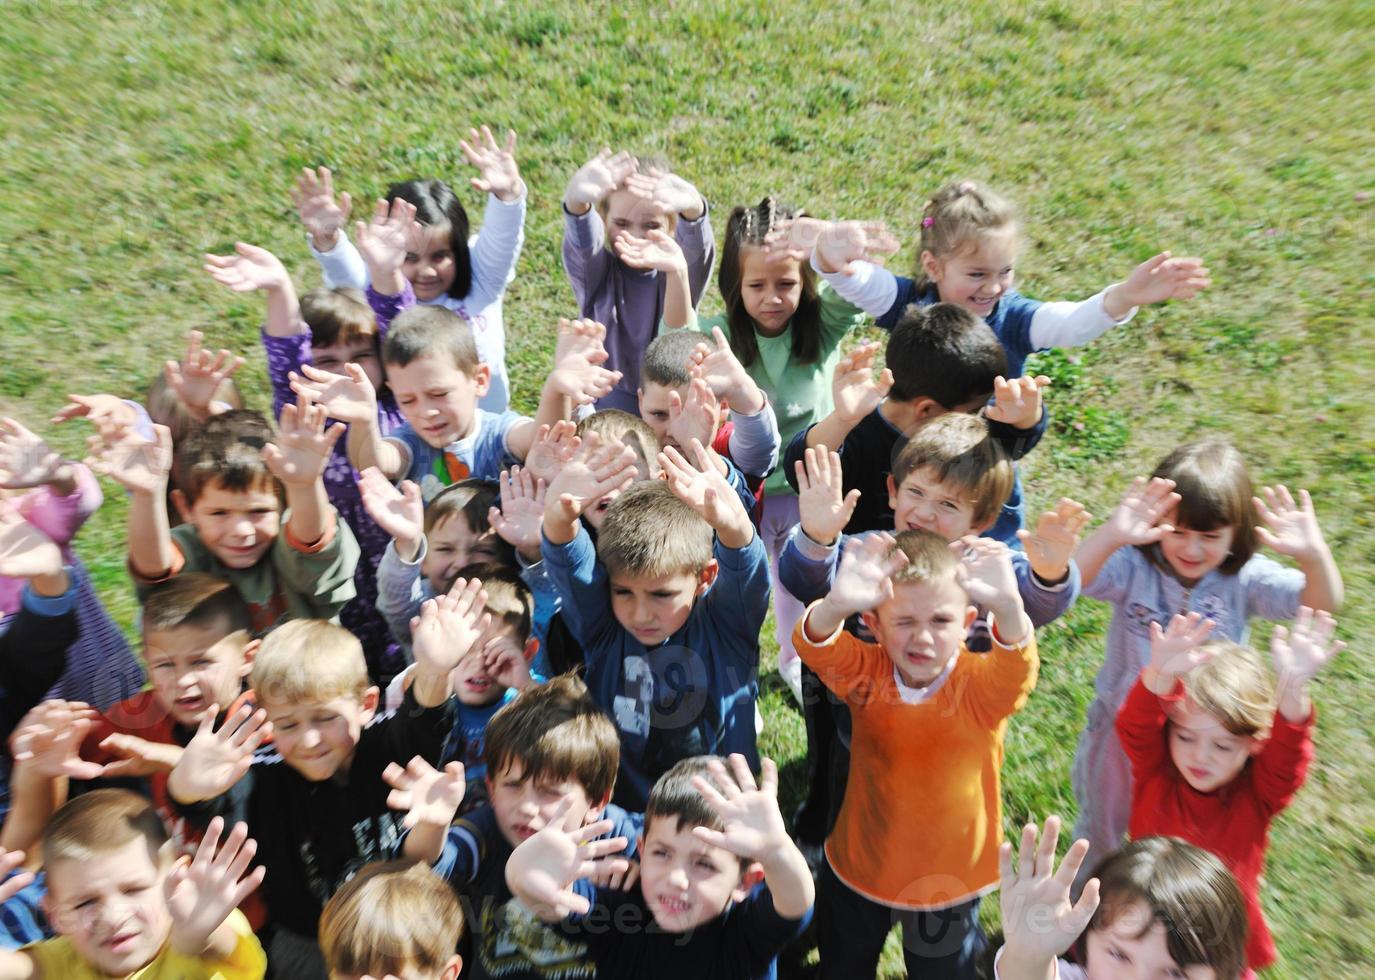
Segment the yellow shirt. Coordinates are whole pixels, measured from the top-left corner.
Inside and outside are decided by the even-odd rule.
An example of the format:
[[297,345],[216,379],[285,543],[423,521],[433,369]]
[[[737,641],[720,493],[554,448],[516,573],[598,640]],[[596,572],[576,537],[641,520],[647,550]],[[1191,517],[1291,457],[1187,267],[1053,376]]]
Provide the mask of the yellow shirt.
[[[182,956],[166,945],[148,965],[128,975],[127,980],[262,980],[266,970],[266,957],[246,918],[235,909],[227,920],[238,937],[237,945],[227,959],[215,960]],[[107,975],[94,969],[81,959],[67,938],[59,937],[23,947],[22,951],[31,957],[45,980],[109,980]]]

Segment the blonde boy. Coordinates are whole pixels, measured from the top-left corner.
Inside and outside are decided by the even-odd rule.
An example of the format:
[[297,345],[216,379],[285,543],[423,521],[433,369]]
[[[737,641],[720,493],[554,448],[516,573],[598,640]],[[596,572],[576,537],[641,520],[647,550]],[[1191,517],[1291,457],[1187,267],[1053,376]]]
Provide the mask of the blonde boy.
[[[852,760],[844,803],[826,846],[819,886],[817,921],[822,977],[871,976],[894,918],[902,920],[907,968],[912,976],[973,977],[985,940],[977,917],[979,898],[997,884],[1001,831],[1000,772],[1007,719],[1023,705],[1035,682],[1038,664],[1033,628],[1025,615],[1005,545],[986,539],[969,539],[963,561],[956,559],[948,542],[929,532],[907,531],[896,538],[878,533],[848,549],[828,596],[811,606],[794,633],[799,654],[828,688],[845,700],[853,715]],[[971,602],[988,608],[993,622],[994,649],[987,655],[970,655],[963,641],[976,612]],[[842,629],[846,619],[858,612],[878,643],[865,643]]]
[[[278,628],[266,638],[254,662],[251,680],[260,710],[242,709],[215,731],[208,715],[168,779],[168,795],[190,821],[203,823],[215,814],[245,815],[261,828],[259,858],[272,871],[263,895],[272,927],[268,948],[274,967],[293,977],[324,977],[324,966],[315,940],[320,910],[335,890],[366,862],[387,857],[400,839],[401,827],[388,808],[382,774],[389,764],[419,756],[436,762],[448,729],[449,673],[479,632],[483,599],[476,589],[426,602],[413,636],[416,675],[398,711],[376,719],[379,691],[370,685],[359,640],[341,628],[321,621],[295,621]],[[255,757],[254,751],[269,731],[275,744]]]
[[263,950],[237,907],[263,880],[262,868],[244,877],[255,850],[243,824],[238,824],[219,847],[223,823],[217,819],[210,825],[195,857],[175,860],[161,819],[150,802],[126,790],[97,790],[77,798],[56,813],[43,837],[42,851],[48,891],[43,908],[59,938],[37,942],[18,951],[0,951],[0,978],[19,980],[77,980],[136,975],[143,980],[185,980],[190,979],[261,980],[266,966]]
[[404,976],[410,980],[456,980],[463,962],[455,952],[463,929],[463,917],[458,902],[445,882],[422,864],[393,861],[368,864],[336,893],[322,912],[318,934],[331,980],[358,980],[362,977]]

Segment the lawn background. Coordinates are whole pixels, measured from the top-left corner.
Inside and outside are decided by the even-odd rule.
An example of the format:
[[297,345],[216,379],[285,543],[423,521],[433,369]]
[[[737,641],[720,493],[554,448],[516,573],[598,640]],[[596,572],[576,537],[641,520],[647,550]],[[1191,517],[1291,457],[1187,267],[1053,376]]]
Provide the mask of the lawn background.
[[[261,302],[221,291],[199,269],[201,255],[248,239],[279,253],[305,289],[320,282],[291,210],[288,188],[300,166],[327,164],[360,202],[398,178],[442,175],[457,187],[476,223],[483,208],[455,143],[471,123],[515,128],[530,200],[525,251],[504,305],[517,406],[529,409],[549,355],[555,318],[575,311],[559,260],[561,190],[569,174],[601,145],[664,152],[711,200],[718,239],[729,207],[774,192],[822,216],[884,217],[907,245],[895,264],[908,266],[922,202],[950,178],[977,176],[1013,197],[1023,213],[1022,291],[1044,299],[1088,296],[1160,248],[1207,257],[1216,285],[1196,302],[1148,310],[1090,347],[1047,357],[1053,430],[1023,466],[1032,511],[1069,492],[1103,516],[1128,480],[1185,438],[1225,433],[1245,450],[1257,481],[1310,487],[1348,585],[1342,628],[1352,647],[1319,685],[1318,761],[1303,792],[1275,829],[1265,901],[1283,956],[1274,976],[1375,976],[1375,819],[1369,649],[1375,479],[1375,349],[1369,312],[1375,290],[1375,147],[1369,123],[1375,8],[1358,0],[1127,4],[843,3],[804,5],[667,3],[609,13],[595,4],[241,3],[8,3],[0,64],[5,100],[0,145],[0,406],[40,429],[67,390],[139,393],[191,326],[250,358],[238,379],[253,408],[270,406],[257,338]],[[1041,685],[1009,731],[1005,786],[1007,824],[1073,809],[1067,774],[1107,624],[1106,607],[1087,601],[1043,633]],[[127,626],[134,607],[123,569],[123,500],[109,484],[107,502],[78,543],[115,613]],[[769,667],[762,747],[798,773],[802,726]],[[84,434],[72,427],[53,438],[74,453]],[[713,286],[702,307],[720,308]]]

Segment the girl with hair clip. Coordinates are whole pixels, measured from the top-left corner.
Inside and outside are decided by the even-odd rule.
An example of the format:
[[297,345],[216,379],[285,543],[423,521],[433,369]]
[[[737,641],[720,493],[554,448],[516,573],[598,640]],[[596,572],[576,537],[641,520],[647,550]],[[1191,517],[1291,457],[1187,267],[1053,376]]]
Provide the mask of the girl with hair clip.
[[[498,145],[488,126],[469,131],[469,139],[458,143],[466,158],[479,172],[471,186],[488,195],[481,231],[471,237],[468,214],[450,186],[440,179],[409,180],[390,185],[373,222],[384,223],[388,211],[387,202],[403,201],[412,207],[422,229],[407,244],[400,283],[373,283],[367,295],[383,326],[401,310],[415,303],[443,305],[471,324],[481,361],[491,368],[489,391],[479,399],[479,407],[497,414],[508,409],[510,393],[506,366],[502,298],[515,272],[522,245],[528,193],[515,159],[516,133],[508,132],[504,145]],[[293,194],[313,255],[321,265],[326,287],[369,287],[369,271],[363,257],[343,232],[352,206],[347,192],[335,198],[330,171],[322,167],[316,174],[307,168],[295,185]],[[366,225],[356,222],[356,234],[365,233]]]
[[[1077,902],[1071,902],[1071,888],[1090,848],[1083,838],[1072,844],[1058,870],[1053,865],[1061,821],[1049,816],[1038,847],[1036,824],[1025,825],[1019,849],[1007,841],[1000,848],[1002,917],[1005,942],[995,959],[994,980],[1138,980],[1145,977],[1169,977],[1184,980],[1253,980],[1245,960],[1247,918],[1242,892],[1233,876],[1216,856],[1173,837],[1150,837],[1135,841],[1110,855],[1097,866]],[[1058,957],[1071,953],[1073,962]]]
[[[1307,491],[1300,491],[1297,501],[1286,487],[1264,488],[1264,500],[1253,497],[1252,484],[1241,454],[1227,442],[1209,439],[1175,448],[1156,468],[1150,480],[1136,479],[1110,517],[1084,540],[1074,558],[1081,572],[1083,595],[1113,604],[1105,660],[1095,679],[1095,695],[1077,748],[1072,777],[1080,814],[1074,831],[1103,853],[1117,848],[1128,828],[1132,796],[1131,767],[1114,727],[1117,715],[1142,670],[1150,664],[1151,626],[1166,626],[1175,615],[1199,614],[1215,623],[1214,637],[1245,644],[1251,618],[1293,620],[1302,606],[1332,613],[1342,600],[1343,581],[1324,538]],[[1287,568],[1256,551],[1261,544],[1293,560],[1299,568]]]
[[[863,312],[821,281],[799,255],[771,247],[779,232],[804,214],[769,195],[756,206],[736,206],[728,219],[718,282],[726,313],[699,319],[689,299],[684,261],[674,242],[665,236],[655,242],[652,258],[647,248],[636,260],[654,263],[669,275],[669,287],[664,316],[664,328],[690,327],[725,342],[774,408],[782,445],[832,411],[832,379],[844,337],[864,321]],[[790,488],[781,467],[766,475],[759,529],[769,555],[779,649],[779,670],[800,699],[800,663],[791,641],[792,631],[804,609],[782,586],[776,574],[778,556],[799,516],[797,493]]]

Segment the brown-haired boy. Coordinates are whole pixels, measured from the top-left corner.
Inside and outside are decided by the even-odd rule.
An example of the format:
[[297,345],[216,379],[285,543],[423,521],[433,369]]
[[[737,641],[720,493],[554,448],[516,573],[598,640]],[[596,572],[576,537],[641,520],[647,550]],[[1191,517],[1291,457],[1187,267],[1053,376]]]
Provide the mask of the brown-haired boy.
[[[270,922],[267,943],[275,971],[291,977],[324,977],[324,967],[315,938],[320,910],[339,885],[366,862],[389,856],[400,836],[400,823],[387,807],[382,773],[389,764],[418,756],[436,761],[448,728],[449,673],[478,635],[482,611],[480,593],[465,592],[426,603],[412,638],[417,671],[401,708],[375,721],[379,695],[369,680],[359,641],[338,626],[318,620],[291,621],[269,634],[255,658],[250,678],[260,709],[255,713],[244,707],[216,731],[208,714],[168,779],[168,795],[190,821],[203,823],[216,813],[245,816],[259,828],[259,860],[271,870],[263,895]],[[271,751],[253,753],[269,731],[275,741]]]
[[464,900],[473,941],[470,968],[473,977],[590,977],[585,948],[537,925],[512,897],[505,878],[506,862],[512,851],[550,819],[563,799],[582,825],[605,819],[605,831],[634,840],[640,821],[609,802],[617,772],[619,747],[617,732],[578,679],[566,675],[526,690],[495,714],[486,732],[488,803],[453,821],[464,795],[463,766],[453,762],[442,773],[421,762],[390,768],[385,777],[396,790],[391,803],[407,811],[406,824],[412,828],[403,845],[406,857],[430,862]]
[[154,426],[155,442],[146,442],[129,428],[111,437],[102,448],[100,469],[130,490],[128,529],[129,566],[142,599],[150,588],[186,571],[206,571],[231,581],[252,609],[254,633],[260,634],[285,618],[336,618],[342,606],[354,596],[353,575],[360,554],[355,538],[327,500],[322,475],[343,427],[336,424],[326,429],[323,409],[302,403],[284,408],[275,442],[265,421],[249,412],[220,414],[179,448],[177,489],[171,496],[187,523],[169,530],[164,500],[172,464],[170,436],[166,428]]
[[261,980],[266,963],[261,946],[237,907],[263,880],[262,868],[244,876],[255,851],[244,824],[237,824],[221,844],[222,820],[212,821],[194,859],[175,859],[160,818],[148,800],[125,790],[96,790],[72,801],[56,813],[43,836],[42,852],[48,891],[43,908],[59,938],[41,941],[17,951],[0,950],[0,978],[81,980],[121,976],[156,978],[219,977],[228,980]]
[[331,980],[351,980],[362,977],[404,976],[410,980],[456,980],[463,965],[456,951],[463,928],[463,915],[451,887],[424,865],[400,861],[370,863],[338,890],[323,910],[319,928],[320,942]]

